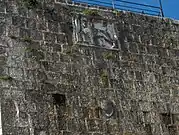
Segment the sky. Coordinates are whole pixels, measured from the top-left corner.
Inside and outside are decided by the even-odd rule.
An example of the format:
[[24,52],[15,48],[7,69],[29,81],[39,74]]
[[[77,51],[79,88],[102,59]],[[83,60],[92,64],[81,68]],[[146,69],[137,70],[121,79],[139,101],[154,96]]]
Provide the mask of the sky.
[[[164,16],[167,17],[179,20],[179,0],[161,0],[162,2],[164,12]],[[159,0],[129,0],[132,1],[139,2],[141,3],[155,5],[159,6]]]
[[[164,16],[170,18],[179,20],[179,0],[161,0],[162,2],[163,9],[164,13]],[[160,7],[158,6],[160,6],[159,1],[160,0],[124,0],[127,1],[139,3],[152,5]],[[107,2],[111,3],[112,0],[96,0],[98,1]],[[78,0],[76,1],[81,1],[89,3],[86,1],[93,1],[91,0]],[[72,0],[75,1],[77,0]],[[116,1],[118,0],[113,0]],[[133,4],[132,6],[134,6]],[[136,5],[135,7],[137,7]]]

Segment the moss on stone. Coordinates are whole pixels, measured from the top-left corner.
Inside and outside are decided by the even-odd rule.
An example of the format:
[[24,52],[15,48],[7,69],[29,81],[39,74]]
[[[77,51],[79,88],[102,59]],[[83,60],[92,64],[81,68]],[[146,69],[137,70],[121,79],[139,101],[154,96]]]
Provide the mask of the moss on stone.
[[14,79],[12,77],[8,76],[4,75],[6,76],[0,76],[0,80],[7,81],[12,81]]
[[100,16],[99,13],[99,11],[91,9],[85,9],[82,13],[85,15],[96,16]]

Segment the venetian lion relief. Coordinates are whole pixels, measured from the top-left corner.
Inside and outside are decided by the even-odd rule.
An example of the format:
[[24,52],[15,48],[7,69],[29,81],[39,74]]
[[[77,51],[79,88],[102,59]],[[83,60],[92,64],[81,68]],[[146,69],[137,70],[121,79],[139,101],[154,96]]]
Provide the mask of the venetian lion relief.
[[74,38],[75,42],[80,43],[78,42],[90,45],[92,45],[107,48],[109,49],[118,48],[118,38],[115,31],[114,24],[115,23],[105,20],[88,18],[80,15],[73,18],[74,32]]

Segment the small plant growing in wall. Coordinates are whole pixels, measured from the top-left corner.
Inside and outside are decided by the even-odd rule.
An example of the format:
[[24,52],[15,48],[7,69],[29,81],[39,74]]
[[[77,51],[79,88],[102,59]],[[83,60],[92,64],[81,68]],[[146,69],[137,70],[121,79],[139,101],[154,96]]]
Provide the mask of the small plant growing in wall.
[[24,50],[27,52],[35,52],[37,50],[31,47],[28,47]]
[[114,60],[115,59],[115,55],[111,52],[105,52],[107,53],[103,53],[103,55],[104,59],[109,60]]
[[100,75],[100,77],[104,86],[104,87],[108,87],[108,75],[106,70],[103,70]]
[[99,11],[92,9],[85,9],[83,12],[84,15],[95,16],[100,16],[99,13]]
[[71,46],[67,48],[66,49],[65,53],[68,55],[72,56],[76,56],[76,53],[80,52],[78,50],[78,46],[74,45],[72,46]]
[[72,53],[72,49],[71,48],[67,48],[65,52],[67,55],[71,55]]
[[22,6],[27,7],[25,8],[32,9],[37,8],[38,4],[39,4],[37,0],[18,0],[18,3]]
[[25,51],[25,52],[30,53],[30,57],[35,60],[37,61],[43,59],[44,59],[44,53],[36,48],[34,48],[30,46],[26,48]]
[[114,8],[113,13],[117,16],[121,15],[120,14],[120,11],[119,11],[115,9]]
[[28,37],[25,37],[21,39],[23,42],[31,43],[32,42],[32,38]]
[[12,77],[8,76],[4,75],[6,76],[0,76],[0,80],[7,81],[12,81],[14,79]]

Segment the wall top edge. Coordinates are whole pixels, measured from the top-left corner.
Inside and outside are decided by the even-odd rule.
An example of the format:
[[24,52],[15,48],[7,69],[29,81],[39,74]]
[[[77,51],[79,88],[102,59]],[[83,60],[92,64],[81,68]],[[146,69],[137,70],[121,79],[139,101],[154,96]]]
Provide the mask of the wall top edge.
[[[57,0],[55,0],[55,3],[58,4],[65,6],[69,6],[74,8],[89,9],[97,10],[108,13],[113,13],[114,10],[112,8],[102,7],[90,6],[83,4],[75,4],[75,3],[68,0],[67,0],[64,2],[60,2]],[[118,10],[120,12],[124,14],[128,14],[137,15],[145,17],[150,17],[154,19],[164,20],[166,22],[174,24],[179,25],[179,20],[167,17],[156,16],[152,15],[139,13],[135,13],[130,11]]]

